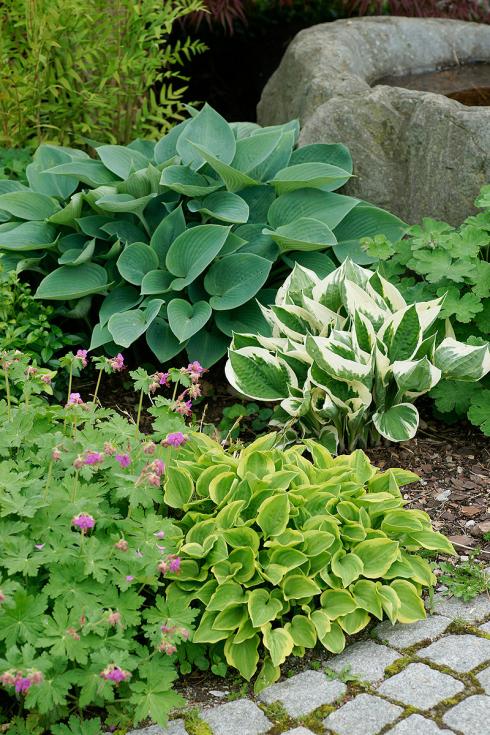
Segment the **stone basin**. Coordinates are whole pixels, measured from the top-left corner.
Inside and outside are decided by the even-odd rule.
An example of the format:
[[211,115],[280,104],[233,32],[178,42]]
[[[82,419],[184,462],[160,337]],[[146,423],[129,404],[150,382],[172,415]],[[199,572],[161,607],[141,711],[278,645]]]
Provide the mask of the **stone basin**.
[[389,210],[411,223],[419,222],[425,215],[457,224],[476,211],[473,204],[481,186],[490,182],[490,26],[453,20],[391,17],[370,17],[323,24],[301,31],[290,44],[278,68],[265,87],[258,108],[258,121],[263,125],[277,124],[298,116],[302,125],[300,145],[321,142],[341,142],[348,146],[353,156],[355,177],[345,186],[346,193],[363,198]]

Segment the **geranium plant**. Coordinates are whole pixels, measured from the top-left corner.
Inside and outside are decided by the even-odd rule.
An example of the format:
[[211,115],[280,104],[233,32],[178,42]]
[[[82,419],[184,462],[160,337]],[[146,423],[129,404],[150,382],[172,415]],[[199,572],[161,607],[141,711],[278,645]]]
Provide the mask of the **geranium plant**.
[[311,440],[285,450],[277,448],[277,435],[264,435],[239,453],[232,453],[202,434],[194,434],[180,451],[165,475],[165,503],[182,514],[176,523],[184,535],[177,548],[181,562],[179,577],[167,587],[168,603],[185,608],[190,604],[200,609],[199,622],[192,644],[222,644],[227,662],[249,681],[263,659],[255,686],[257,691],[280,677],[280,667],[290,654],[300,655],[320,642],[330,652],[339,653],[345,645],[345,637],[364,629],[372,617],[410,623],[426,617],[421,592],[435,581],[428,561],[416,553],[422,548],[452,554],[452,545],[439,533],[432,530],[429,516],[420,510],[405,510],[399,487],[418,479],[413,473],[397,469],[379,472],[361,450],[334,459],[323,446]]
[[272,329],[272,337],[250,334],[234,335],[226,370],[229,381],[239,392],[256,400],[280,401],[280,408],[276,415],[276,423],[298,426],[304,434],[316,436],[333,449],[350,449],[375,443],[382,437],[397,442],[411,439],[417,431],[419,417],[414,402],[417,397],[431,390],[442,377],[468,382],[480,380],[490,369],[489,344],[467,345],[447,336],[439,345],[433,326],[443,307],[444,297],[408,305],[399,291],[379,274],[363,268],[348,260],[324,279],[318,278],[313,272],[297,266],[277,295],[275,306],[262,310]]
[[324,251],[341,260],[359,246],[359,236],[383,233],[396,241],[406,229],[401,220],[363,201],[334,193],[352,175],[352,160],[345,146],[321,144],[295,149],[299,128],[298,122],[264,128],[252,123],[228,123],[207,104],[156,143],[138,140],[127,146],[99,145],[94,160],[81,150],[42,145],[27,168],[28,187],[13,181],[0,181],[0,250],[8,267],[43,274],[35,297],[66,304],[71,315],[87,319],[93,327],[91,348],[104,346],[115,353],[143,336],[160,362],[166,362],[186,348],[190,358],[209,366],[225,354],[232,332],[266,327],[255,299],[270,303],[277,285],[297,261],[325,275],[336,267]]

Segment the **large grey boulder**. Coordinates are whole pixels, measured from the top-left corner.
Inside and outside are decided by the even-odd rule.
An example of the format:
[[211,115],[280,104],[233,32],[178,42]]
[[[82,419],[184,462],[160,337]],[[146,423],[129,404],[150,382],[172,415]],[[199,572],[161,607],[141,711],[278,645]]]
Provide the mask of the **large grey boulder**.
[[375,17],[332,22],[301,31],[291,43],[280,65],[265,87],[258,108],[258,121],[265,126],[298,117],[302,125],[300,145],[318,142],[342,142],[350,148],[354,161],[354,177],[346,187],[346,193],[363,198],[388,209],[412,224],[425,216],[432,216],[457,224],[474,211],[473,201],[482,185],[490,181],[490,107],[470,107],[440,94],[375,84],[386,76],[416,73],[477,61],[490,61],[490,26],[442,19],[421,19],[390,17]]

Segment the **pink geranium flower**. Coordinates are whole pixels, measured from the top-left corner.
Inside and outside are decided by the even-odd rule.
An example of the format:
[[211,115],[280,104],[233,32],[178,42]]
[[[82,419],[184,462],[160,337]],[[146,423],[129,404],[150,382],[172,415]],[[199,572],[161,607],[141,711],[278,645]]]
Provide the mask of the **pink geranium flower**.
[[95,526],[95,519],[91,515],[84,513],[80,513],[72,519],[72,525],[78,527],[82,532],[84,534]]

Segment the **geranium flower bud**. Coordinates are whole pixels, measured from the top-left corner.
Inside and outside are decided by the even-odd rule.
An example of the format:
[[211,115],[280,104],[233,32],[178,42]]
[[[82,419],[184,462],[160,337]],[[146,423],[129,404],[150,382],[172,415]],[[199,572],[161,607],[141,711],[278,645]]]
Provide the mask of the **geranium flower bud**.
[[125,539],[121,539],[115,543],[114,546],[119,550],[125,552],[127,551],[129,546],[127,541]]

